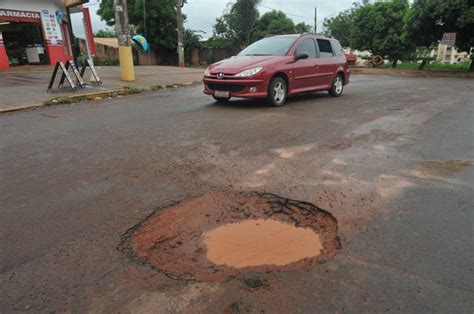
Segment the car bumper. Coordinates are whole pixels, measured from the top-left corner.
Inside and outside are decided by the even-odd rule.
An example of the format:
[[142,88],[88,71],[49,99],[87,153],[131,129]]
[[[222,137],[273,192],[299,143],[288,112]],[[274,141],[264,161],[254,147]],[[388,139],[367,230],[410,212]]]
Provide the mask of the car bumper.
[[268,84],[269,83],[261,79],[220,79],[206,78],[206,76],[203,80],[204,86],[204,94],[210,95],[214,95],[215,91],[225,91],[229,92],[229,97],[256,98],[262,98],[267,97]]

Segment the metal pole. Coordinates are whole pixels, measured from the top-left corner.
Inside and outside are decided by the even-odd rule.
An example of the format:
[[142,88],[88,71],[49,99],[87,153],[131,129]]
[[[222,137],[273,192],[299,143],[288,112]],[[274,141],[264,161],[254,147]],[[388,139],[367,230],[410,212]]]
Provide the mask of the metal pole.
[[[147,35],[147,31],[146,14],[146,0],[143,0],[143,7],[144,25],[144,34],[147,41],[149,42]],[[151,65],[151,53],[150,44],[148,47],[148,65]]]
[[124,81],[135,81],[135,76],[132,51],[130,34],[129,30],[129,26],[127,6],[127,0],[114,0],[115,17],[116,25],[116,29],[119,47],[119,55],[121,74],[121,79]]
[[182,6],[182,0],[176,0],[177,12],[177,20],[178,26],[177,24],[178,42],[178,50],[179,64],[180,68],[185,66],[184,53],[184,49],[183,40],[184,34],[182,14],[181,10]]
[[314,30],[316,34],[317,32],[317,7],[315,7],[314,23]]
[[[70,8],[66,8],[66,11],[68,19],[68,24],[69,40],[72,52],[71,50],[71,52],[73,56],[74,63],[77,65],[77,59],[79,50],[75,43],[75,37],[73,32],[71,15],[70,10]],[[66,40],[65,43],[66,45]]]
[[84,28],[86,32],[85,40],[87,53],[87,57],[91,65],[93,65],[93,58],[91,53],[91,49],[89,41],[87,34],[87,27],[85,18],[83,12],[83,20],[82,18]]

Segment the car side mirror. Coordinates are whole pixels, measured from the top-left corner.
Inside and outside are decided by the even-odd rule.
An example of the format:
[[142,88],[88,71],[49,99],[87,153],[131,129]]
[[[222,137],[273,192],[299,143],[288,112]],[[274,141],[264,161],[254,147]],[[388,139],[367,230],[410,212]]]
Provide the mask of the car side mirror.
[[300,53],[295,56],[295,60],[309,59],[307,58],[309,58],[309,54],[305,52],[301,52],[303,53]]

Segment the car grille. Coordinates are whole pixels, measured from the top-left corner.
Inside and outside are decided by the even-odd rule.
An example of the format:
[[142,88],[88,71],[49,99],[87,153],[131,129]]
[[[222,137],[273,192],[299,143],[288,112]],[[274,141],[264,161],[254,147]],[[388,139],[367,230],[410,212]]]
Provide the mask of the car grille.
[[242,91],[245,87],[246,86],[241,85],[223,84],[208,84],[208,88],[212,90],[224,91],[233,92],[238,92]]

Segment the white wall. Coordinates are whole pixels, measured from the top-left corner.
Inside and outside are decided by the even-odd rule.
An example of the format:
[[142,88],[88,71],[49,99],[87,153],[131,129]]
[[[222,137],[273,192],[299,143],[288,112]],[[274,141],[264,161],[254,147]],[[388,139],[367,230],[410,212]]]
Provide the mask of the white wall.
[[0,8],[17,10],[34,11],[41,12],[42,9],[47,9],[54,12],[57,10],[66,10],[62,4],[61,6],[61,1],[51,0],[0,0]]

